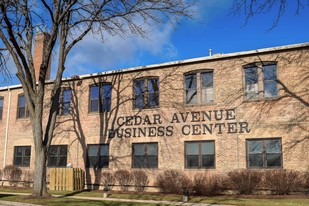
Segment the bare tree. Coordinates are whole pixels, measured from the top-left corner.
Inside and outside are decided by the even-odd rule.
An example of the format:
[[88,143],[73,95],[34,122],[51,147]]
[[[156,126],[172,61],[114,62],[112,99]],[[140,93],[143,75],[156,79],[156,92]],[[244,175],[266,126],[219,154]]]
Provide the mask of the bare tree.
[[[249,19],[256,15],[260,14],[267,13],[273,10],[275,11],[275,16],[273,20],[272,25],[270,29],[272,29],[277,26],[281,18],[284,14],[286,12],[286,8],[289,6],[287,0],[258,0],[260,1],[254,0],[234,0],[233,11],[238,14],[243,12],[245,16],[245,23],[247,23]],[[295,13],[299,15],[300,9],[304,9],[309,7],[309,0],[296,0],[296,4],[297,6],[295,9]]]
[[[79,1],[75,0],[0,0],[0,34],[1,44],[5,46],[0,52],[7,50],[17,69],[17,76],[21,83],[29,110],[35,149],[35,170],[33,196],[48,196],[46,185],[46,162],[47,156],[52,139],[55,126],[58,107],[59,96],[61,87],[65,61],[71,49],[89,33],[95,33],[101,35],[102,38],[106,38],[106,34],[111,35],[120,35],[123,37],[130,35],[148,36],[145,30],[145,25],[168,22],[173,24],[178,22],[181,17],[191,17],[194,1],[176,0],[90,0]],[[42,123],[43,117],[43,104],[46,94],[46,82],[45,82],[52,53],[56,49],[60,49],[57,51],[58,65],[56,72],[56,76],[51,86],[51,100],[46,125]],[[49,37],[46,41],[46,47],[44,47],[38,80],[36,80],[34,66],[34,61],[32,49],[34,36],[40,29]],[[3,68],[6,64],[0,64]]]

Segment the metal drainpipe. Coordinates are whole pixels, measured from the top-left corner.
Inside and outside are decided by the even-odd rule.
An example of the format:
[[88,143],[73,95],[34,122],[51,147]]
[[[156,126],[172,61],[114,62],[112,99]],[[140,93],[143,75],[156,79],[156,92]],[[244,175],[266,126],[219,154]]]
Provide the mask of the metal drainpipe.
[[3,169],[6,165],[6,163],[7,149],[8,135],[9,129],[9,119],[10,115],[11,99],[11,91],[9,87],[8,88],[9,95],[8,104],[7,117],[6,126],[5,141],[4,150],[4,154]]

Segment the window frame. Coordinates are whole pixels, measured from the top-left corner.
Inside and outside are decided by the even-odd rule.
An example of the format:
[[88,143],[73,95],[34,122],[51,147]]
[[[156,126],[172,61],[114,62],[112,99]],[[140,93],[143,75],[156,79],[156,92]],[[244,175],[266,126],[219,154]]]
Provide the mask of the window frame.
[[[61,93],[61,95],[59,99],[59,109],[58,114],[61,116],[66,116],[70,115],[70,114],[72,111],[72,105],[71,105],[72,103],[73,93],[71,88],[69,87],[64,87],[66,88],[62,88]],[[70,100],[68,101],[64,101],[64,99],[65,95],[63,94],[67,91],[70,91]],[[62,112],[66,110],[62,109],[64,108],[63,105],[68,103],[69,105],[69,109],[68,113],[64,113]]]
[[[110,150],[110,145],[108,144],[88,144],[87,147],[87,154],[86,167],[89,168],[94,168],[98,169],[105,168],[109,168],[109,164]],[[109,155],[105,156],[98,155],[96,156],[90,156],[93,157],[98,157],[98,162],[101,162],[102,158],[107,158],[107,166],[103,166],[101,167],[99,163],[99,166],[95,167],[95,165],[90,165],[90,161],[89,148],[90,147],[92,146],[98,146],[98,154],[101,154],[101,146],[107,146],[107,151],[108,149],[107,154]]]
[[[27,119],[29,116],[29,112],[27,104],[25,95],[24,94],[20,94],[18,95],[17,110],[17,119]],[[23,107],[20,106],[20,98],[23,97],[25,98],[25,106]],[[22,116],[20,116],[20,112],[21,108],[24,108],[25,112],[24,110],[24,115]]]
[[4,101],[4,97],[2,96],[0,96],[0,102],[2,102],[2,106],[0,106],[0,123],[2,121],[3,117]]
[[[214,69],[208,68],[204,68],[206,69],[201,69],[187,72],[183,74],[183,79],[184,95],[183,99],[184,105],[189,106],[207,105],[211,105],[215,103],[215,76]],[[189,75],[196,75],[196,103],[187,103],[187,92],[186,77]],[[202,74],[204,74],[205,73],[211,73],[212,75],[212,86],[210,87],[203,87],[203,83]],[[203,89],[210,89],[208,88],[212,88],[212,100],[208,102],[208,101],[203,102]],[[204,94],[207,96],[207,93]],[[189,90],[193,90],[195,89],[191,89]]]
[[[109,112],[111,111],[112,101],[112,93],[113,87],[111,83],[109,82],[101,82],[95,84],[89,85],[89,89],[88,106],[88,113],[100,113]],[[110,96],[109,105],[107,105],[108,109],[109,110],[104,109],[107,107],[105,105],[103,110],[103,108],[102,108],[105,103],[107,98],[102,98],[104,94],[104,86],[110,86]],[[92,99],[92,96],[91,89],[97,87],[98,87],[99,91],[98,92],[98,97],[94,99]],[[98,101],[98,103],[97,110],[92,109],[92,101],[94,100]]]
[[[134,79],[133,82],[133,109],[137,110],[138,109],[148,109],[159,108],[160,106],[160,81],[158,76],[146,76],[148,77],[143,77]],[[135,82],[137,82],[138,81],[143,81],[144,89],[143,93],[142,94],[136,95],[135,90]],[[156,80],[157,82],[158,91],[150,92],[149,89],[149,82],[152,80]],[[143,107],[136,107],[136,96],[140,96],[141,95],[143,98]],[[156,94],[157,96],[157,105],[150,105],[150,101],[151,97],[149,96],[152,94]]]
[[[132,168],[141,169],[146,169],[144,168],[151,169],[157,169],[159,164],[159,146],[158,142],[138,142],[136,143],[132,143]],[[151,156],[151,155],[149,155],[145,152],[148,152],[148,145],[155,145],[156,147],[156,155],[152,155],[153,156],[156,156],[156,165],[154,166],[148,165],[149,159],[148,157]],[[135,155],[135,151],[134,146],[136,145],[144,145],[144,155]],[[136,162],[135,157],[138,156],[143,156],[143,163],[145,163],[141,166],[136,166],[135,164]]]
[[[184,144],[184,161],[185,169],[216,169],[216,149],[215,140],[202,140],[198,141],[185,141]],[[202,166],[203,155],[202,152],[202,143],[213,143],[214,146],[213,151],[214,151],[213,158],[213,166]],[[198,166],[196,167],[189,167],[188,165],[187,156],[187,144],[191,144],[189,143],[197,143],[198,145]]]
[[[244,100],[247,101],[269,100],[280,98],[278,84],[278,62],[274,61],[266,61],[264,62],[255,62],[247,64],[243,66],[243,84]],[[246,78],[246,69],[250,69],[251,68],[256,68],[257,70],[257,92],[256,97],[252,98],[248,97],[248,95],[246,85],[247,85]],[[274,77],[275,75],[276,79],[266,80],[265,77],[265,68],[269,67],[270,66],[275,66],[276,70]],[[275,82],[276,92],[278,94],[270,96],[266,96],[266,82]]]
[[[68,150],[68,145],[51,145],[49,149],[48,156],[47,158],[48,162],[47,166],[50,168],[62,168],[67,166]],[[50,160],[51,156],[51,152],[50,154],[52,148],[57,148],[57,154],[54,156],[52,157],[56,158],[56,163],[57,161],[56,165],[51,165],[51,161]],[[62,158],[64,157],[66,158],[65,163],[66,164],[60,165],[61,162],[60,159]],[[66,153],[65,155],[61,155],[61,148],[65,148],[66,149]]]
[[[13,161],[13,165],[19,167],[30,167],[31,161],[31,146],[14,146],[14,152]],[[22,149],[22,154],[21,156],[17,156],[17,151],[18,149]],[[19,165],[16,164],[17,160],[15,159],[20,158],[21,158],[21,164]],[[26,156],[26,149],[30,149],[30,155],[28,156]],[[27,158],[28,160],[28,164],[25,163],[25,159]]]
[[[246,165],[248,169],[278,169],[283,168],[283,159],[282,142],[282,138],[280,137],[273,137],[271,138],[251,138],[246,139]],[[272,153],[267,153],[266,149],[266,145],[265,147],[267,141],[271,141],[274,140],[279,140],[280,146],[280,166],[268,166],[267,163],[267,154],[274,154]],[[262,154],[263,165],[261,166],[250,166],[250,161],[249,163],[250,158],[249,143],[251,141],[262,141],[263,145],[263,149]],[[259,152],[258,154],[260,154]]]

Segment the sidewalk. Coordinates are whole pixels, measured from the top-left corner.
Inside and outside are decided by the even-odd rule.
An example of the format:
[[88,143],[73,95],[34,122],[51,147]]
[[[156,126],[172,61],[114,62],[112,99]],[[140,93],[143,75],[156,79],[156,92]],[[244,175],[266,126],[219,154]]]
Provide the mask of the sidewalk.
[[[191,206],[227,206],[229,205],[213,204],[196,203],[182,202],[163,201],[149,200],[127,199],[111,198],[90,197],[76,196],[68,196],[58,195],[54,195],[52,196],[60,198],[77,199],[94,200],[103,201],[107,201],[124,202],[141,203],[160,204],[172,205]],[[15,202],[3,201],[0,200],[0,205],[6,206],[38,206],[38,205],[22,203]],[[0,192],[0,194],[15,195],[31,195],[28,193],[14,193]]]

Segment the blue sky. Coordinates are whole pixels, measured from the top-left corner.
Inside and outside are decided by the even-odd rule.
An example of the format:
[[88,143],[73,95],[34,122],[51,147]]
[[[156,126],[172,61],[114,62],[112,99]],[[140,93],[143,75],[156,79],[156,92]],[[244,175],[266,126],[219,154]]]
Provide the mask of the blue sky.
[[[162,25],[153,25],[147,28],[148,32],[148,38],[134,37],[129,37],[124,39],[119,37],[109,37],[103,44],[93,36],[89,36],[77,45],[71,53],[67,60],[66,65],[67,70],[64,74],[65,77],[76,75],[93,73],[153,64],[199,57],[207,56],[210,47],[214,53],[227,53],[293,44],[307,42],[309,42],[309,7],[308,2],[298,15],[296,15],[296,1],[292,0],[287,0],[287,8],[278,25],[269,31],[276,16],[275,10],[269,13],[253,16],[245,26],[245,17],[242,15],[237,16],[232,14],[233,0],[199,0],[196,9],[196,14],[192,20],[184,20],[174,28],[170,24]],[[18,80],[14,77],[10,83],[2,83],[0,77],[0,86],[18,84]],[[56,64],[56,59],[53,59],[53,68]],[[52,79],[55,72],[52,68]]]

